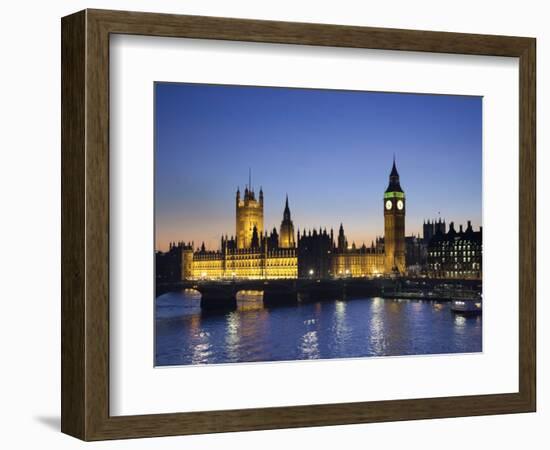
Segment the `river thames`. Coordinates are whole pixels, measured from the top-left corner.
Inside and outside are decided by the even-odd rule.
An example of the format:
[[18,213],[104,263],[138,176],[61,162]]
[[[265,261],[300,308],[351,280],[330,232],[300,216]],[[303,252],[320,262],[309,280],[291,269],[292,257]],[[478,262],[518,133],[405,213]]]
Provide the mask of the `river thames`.
[[219,314],[204,314],[200,308],[200,295],[197,291],[184,290],[162,294],[155,301],[155,366],[319,359],[482,352],[482,316],[461,316],[450,311],[450,302],[372,298],[327,301],[269,308],[263,307],[261,293],[239,294],[237,310]]

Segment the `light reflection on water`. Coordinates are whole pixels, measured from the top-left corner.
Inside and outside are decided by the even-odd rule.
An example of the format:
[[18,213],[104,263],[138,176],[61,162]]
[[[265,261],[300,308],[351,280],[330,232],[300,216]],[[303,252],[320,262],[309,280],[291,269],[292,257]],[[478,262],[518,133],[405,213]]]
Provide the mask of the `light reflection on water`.
[[168,292],[155,300],[156,325],[155,330],[156,365],[176,365],[312,359],[448,353],[478,352],[482,350],[482,316],[468,317],[453,314],[449,309],[449,304],[426,301],[396,300],[369,298],[343,301],[337,300],[268,309],[263,307],[261,293],[252,292],[238,296],[238,310],[224,314],[212,315],[204,314],[200,308],[200,294],[195,291]]
[[[386,305],[384,300],[380,298],[371,299],[371,310],[370,321],[368,324],[368,329],[370,329],[370,341],[374,354],[379,355],[384,355],[385,353],[386,344],[385,340],[386,336],[385,325],[386,321],[385,314],[385,307]],[[394,310],[394,313],[398,307],[398,303],[392,302],[394,303],[388,303],[387,307]]]

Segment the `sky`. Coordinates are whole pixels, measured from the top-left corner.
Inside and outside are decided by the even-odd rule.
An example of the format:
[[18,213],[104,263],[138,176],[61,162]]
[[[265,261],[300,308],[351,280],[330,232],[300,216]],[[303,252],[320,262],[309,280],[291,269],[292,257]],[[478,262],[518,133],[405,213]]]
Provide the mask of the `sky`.
[[203,240],[208,249],[218,249],[221,234],[235,235],[235,193],[239,186],[243,193],[251,169],[253,187],[257,194],[262,186],[264,194],[264,225],[267,230],[280,226],[287,193],[295,231],[321,226],[336,231],[342,222],[349,243],[368,244],[383,233],[383,194],[386,189],[394,155],[402,186],[406,196],[406,235],[422,233],[423,219],[441,218],[460,224],[470,220],[475,228],[481,226],[482,208],[482,97],[460,96],[214,85],[155,82],[155,237],[157,250],[166,251],[170,241],[194,241],[197,248]]

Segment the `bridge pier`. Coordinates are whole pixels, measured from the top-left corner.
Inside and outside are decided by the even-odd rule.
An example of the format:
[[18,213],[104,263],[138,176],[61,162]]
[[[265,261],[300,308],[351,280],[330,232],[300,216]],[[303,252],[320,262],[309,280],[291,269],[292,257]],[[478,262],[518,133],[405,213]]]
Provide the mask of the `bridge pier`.
[[374,297],[382,295],[382,290],[380,286],[373,282],[364,282],[352,280],[346,280],[343,288],[345,293],[345,297],[349,299],[365,297]]
[[201,294],[201,303],[200,305],[202,310],[210,312],[220,312],[233,311],[237,309],[237,305],[236,292],[232,289],[212,287],[206,288],[202,286],[200,290]]
[[321,280],[311,282],[302,286],[300,290],[300,298],[304,301],[314,302],[328,300],[343,299],[345,295],[344,287],[345,287],[343,282],[339,280],[336,281],[332,280]]
[[272,306],[287,305],[293,305],[298,303],[298,293],[296,289],[290,288],[281,288],[271,289],[265,288],[263,295],[263,304],[268,307]]

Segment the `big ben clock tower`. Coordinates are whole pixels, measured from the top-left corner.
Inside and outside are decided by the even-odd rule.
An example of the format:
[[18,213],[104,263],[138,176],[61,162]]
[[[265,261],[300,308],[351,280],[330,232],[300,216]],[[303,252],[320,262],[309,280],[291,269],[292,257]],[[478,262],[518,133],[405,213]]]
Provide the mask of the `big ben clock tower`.
[[385,259],[385,273],[394,273],[405,274],[405,195],[400,185],[399,177],[394,158],[392,170],[389,177],[389,184],[384,194],[384,218],[385,232],[384,237]]

